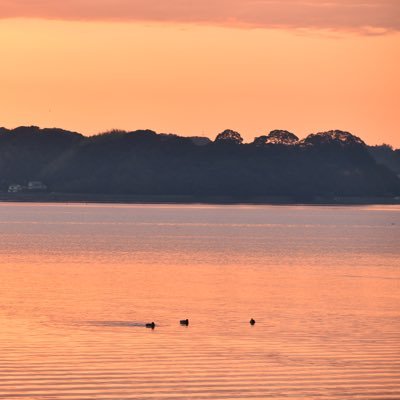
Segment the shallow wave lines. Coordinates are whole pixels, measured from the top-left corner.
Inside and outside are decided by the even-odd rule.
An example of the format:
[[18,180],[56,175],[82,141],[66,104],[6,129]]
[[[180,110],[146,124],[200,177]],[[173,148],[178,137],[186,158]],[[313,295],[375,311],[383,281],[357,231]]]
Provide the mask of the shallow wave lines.
[[0,353],[0,398],[6,400],[10,399],[49,400],[60,399],[83,400],[102,399],[106,400],[151,399],[269,399],[332,399],[399,400],[400,394],[400,353],[393,351],[396,345],[392,340],[364,346],[360,345],[342,349],[338,346],[329,349],[310,343],[294,344],[271,342],[256,337],[245,339],[222,339],[216,345],[215,338],[197,340],[198,346],[191,344],[187,338],[181,339],[166,335],[153,340],[143,336],[133,339],[128,334],[112,345],[109,341],[96,340],[91,348],[85,348],[79,341],[69,348],[55,347],[55,343],[51,343],[44,354],[40,355],[39,346],[19,348],[10,348]]

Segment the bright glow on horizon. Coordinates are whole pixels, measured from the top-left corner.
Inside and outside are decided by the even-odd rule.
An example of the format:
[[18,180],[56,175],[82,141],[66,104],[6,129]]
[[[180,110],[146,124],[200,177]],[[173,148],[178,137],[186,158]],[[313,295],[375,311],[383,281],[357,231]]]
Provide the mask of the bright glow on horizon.
[[400,148],[398,101],[400,89],[398,74],[400,68],[399,33],[376,36],[344,33],[333,36],[321,31],[309,31],[305,34],[295,30],[277,29],[245,29],[192,24],[60,21],[37,19],[3,19],[0,23],[0,46],[2,54],[0,81],[2,92],[0,99],[0,126],[38,125],[42,127],[58,127],[93,134],[115,128],[131,130],[145,128],[185,135],[204,135],[212,138],[227,127],[239,131],[247,141],[274,129],[287,129],[302,137],[310,133],[332,129],[348,130],[371,144],[386,142]]

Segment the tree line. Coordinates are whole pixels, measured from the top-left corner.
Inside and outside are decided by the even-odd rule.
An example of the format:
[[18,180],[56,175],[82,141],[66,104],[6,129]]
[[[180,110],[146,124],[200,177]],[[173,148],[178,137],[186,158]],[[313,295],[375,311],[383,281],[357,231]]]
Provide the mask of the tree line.
[[359,138],[347,132],[332,131],[313,134],[302,140],[291,132],[277,131],[255,138],[252,143],[244,144],[240,134],[232,130],[227,130],[217,135],[214,141],[203,137],[183,137],[172,134],[158,134],[152,130],[122,131],[116,130],[89,137],[77,133],[59,129],[41,129],[37,127],[21,127],[11,130],[0,128],[0,190],[5,192],[11,183],[25,185],[30,181],[40,181],[45,183],[49,191],[61,193],[153,195],[227,196],[245,198],[256,196],[289,196],[295,199],[310,199],[316,196],[400,196],[400,152],[386,145],[369,147]]

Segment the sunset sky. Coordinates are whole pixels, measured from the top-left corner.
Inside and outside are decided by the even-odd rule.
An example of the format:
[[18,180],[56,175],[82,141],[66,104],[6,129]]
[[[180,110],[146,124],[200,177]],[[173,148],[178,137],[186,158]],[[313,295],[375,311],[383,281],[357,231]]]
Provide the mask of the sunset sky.
[[11,128],[21,125],[55,126],[78,131],[89,135],[115,128],[131,130],[145,128],[185,135],[203,135],[212,137],[227,128],[239,131],[248,141],[273,129],[287,129],[302,137],[310,133],[331,129],[349,130],[371,144],[386,142],[400,148],[400,0],[68,0],[0,0],[0,126]]

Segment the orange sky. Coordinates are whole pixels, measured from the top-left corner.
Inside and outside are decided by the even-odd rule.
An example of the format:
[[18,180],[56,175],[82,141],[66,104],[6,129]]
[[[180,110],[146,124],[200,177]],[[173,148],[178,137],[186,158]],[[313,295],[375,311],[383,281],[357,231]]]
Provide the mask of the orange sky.
[[0,126],[37,125],[44,127],[61,127],[91,134],[114,128],[129,129],[149,128],[162,132],[172,132],[184,135],[204,135],[212,137],[225,128],[237,130],[248,140],[273,129],[288,129],[302,137],[309,133],[330,129],[350,130],[371,144],[386,142],[400,148],[399,98],[400,94],[400,3],[396,0],[338,0],[327,2],[319,0],[201,0],[171,0],[167,2],[152,0],[72,0],[68,2],[57,0],[32,1],[28,0],[0,1]]

